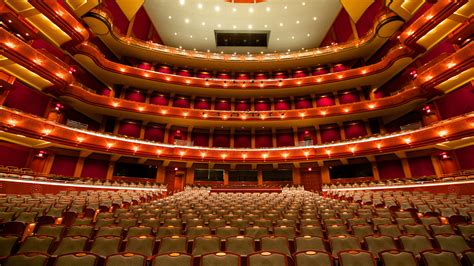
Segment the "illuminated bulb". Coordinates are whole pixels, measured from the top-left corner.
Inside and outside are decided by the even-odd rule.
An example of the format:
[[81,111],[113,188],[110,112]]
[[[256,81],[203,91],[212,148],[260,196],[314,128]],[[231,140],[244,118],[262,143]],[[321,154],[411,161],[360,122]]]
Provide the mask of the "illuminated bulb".
[[223,115],[222,119],[223,117],[223,120],[227,120],[228,116],[227,115]]
[[227,156],[228,155],[224,153],[222,154],[221,155],[222,159],[224,160]]
[[305,113],[303,112],[301,112],[300,115],[300,117],[304,118],[305,117]]
[[362,74],[366,74],[367,72],[368,71],[364,69],[363,71],[362,69]]
[[350,147],[351,154],[352,152],[354,155],[355,151],[355,147]]
[[377,146],[378,149],[380,150],[382,147],[381,143],[378,143]]
[[428,81],[432,79],[434,77],[430,76],[427,76],[425,79],[425,81]]
[[112,105],[114,107],[118,107],[119,103],[117,102],[113,102]]
[[81,143],[85,140],[84,139],[83,137],[77,137],[77,142]]
[[161,110],[161,112],[163,115],[167,114],[167,110]]
[[171,78],[169,77],[164,78],[168,81],[170,81]]
[[141,112],[145,111],[144,110],[144,107],[140,107],[137,109]]
[[300,85],[301,85],[301,81],[298,81],[297,84]]
[[5,42],[5,45],[10,48],[14,48],[15,46],[15,44],[11,42]]
[[149,77],[149,74],[148,73],[144,73],[144,77]]
[[245,154],[242,154],[242,158],[245,160],[247,158],[247,154],[243,153]]
[[203,159],[206,155],[206,153],[205,152],[201,152],[201,156]]
[[52,130],[50,129],[43,129],[42,131],[43,135],[49,135],[50,134]]
[[113,144],[112,143],[108,143],[106,144],[107,148],[107,149],[111,149],[113,146]]
[[241,116],[242,120],[246,120],[247,116],[246,118],[246,115],[243,115]]
[[203,115],[204,118],[207,118],[209,116],[207,115],[209,114],[205,113]]
[[331,154],[331,150],[327,149],[326,148],[326,153],[329,157]]
[[191,83],[190,80],[186,80],[186,84],[190,84]]
[[9,119],[7,123],[8,123],[8,125],[12,127],[16,126],[17,122],[17,121],[13,119]]
[[32,60],[34,61],[33,62],[36,64],[41,65],[42,64],[42,60],[41,60],[37,58],[36,58]]
[[307,151],[305,151],[304,154],[307,159],[309,155],[309,152]]
[[438,133],[439,136],[442,137],[446,136],[448,134],[447,130],[440,130]]
[[59,72],[55,74],[57,75],[56,76],[60,78],[63,78],[65,76],[61,73]]
[[209,82],[205,82],[205,86],[209,86]]
[[188,112],[184,112],[183,115],[185,117],[189,116],[188,115]]
[[370,109],[374,109],[375,108],[375,104],[369,104],[368,107]]
[[429,20],[433,18],[433,16],[434,15],[430,14],[425,17],[427,19],[425,20]]
[[407,34],[409,36],[410,36],[415,32],[411,30],[412,31],[408,31]]
[[136,146],[135,147],[134,145],[133,150],[135,154],[138,150],[138,147]]
[[321,115],[324,116],[327,114],[327,111],[323,111],[325,110],[321,111]]
[[450,68],[454,67],[456,64],[457,63],[452,62],[448,64],[447,67]]
[[81,32],[84,30],[80,27],[75,27],[75,30],[80,33]]
[[344,108],[343,110],[346,114],[347,113],[350,111],[348,108]]
[[159,157],[162,153],[162,150],[158,149],[156,152]]
[[185,152],[184,151],[180,151],[179,153],[181,157],[185,155]]
[[266,116],[265,115],[261,115],[261,119],[264,120],[265,120]]
[[283,157],[285,158],[285,161],[289,155],[288,153],[283,153],[282,156]]
[[262,156],[263,159],[265,160],[268,156],[268,154],[267,153],[263,153]]
[[338,75],[338,78],[341,79],[343,78],[343,75]]
[[406,144],[410,144],[411,142],[411,138],[405,138],[404,141]]
[[321,77],[320,79],[319,77],[316,81],[319,83],[322,81]]

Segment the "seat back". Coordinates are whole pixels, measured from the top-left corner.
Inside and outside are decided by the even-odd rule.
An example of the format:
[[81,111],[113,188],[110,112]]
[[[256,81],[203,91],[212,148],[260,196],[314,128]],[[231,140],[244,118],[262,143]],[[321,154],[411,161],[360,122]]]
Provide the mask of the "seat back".
[[424,265],[431,266],[444,266],[448,265],[453,266],[461,266],[461,264],[458,258],[454,252],[443,250],[427,250],[420,253],[421,259],[422,260]]
[[296,252],[293,257],[294,257],[296,266],[330,266],[334,265],[332,257],[329,253],[322,251],[307,250],[305,251]]
[[161,238],[158,253],[159,255],[163,254],[174,253],[186,253],[187,249],[187,238],[182,236],[172,236],[170,237],[165,237]]
[[152,236],[140,236],[136,237],[131,237],[127,238],[127,243],[124,251],[127,252],[137,253],[142,254],[146,256],[152,256],[154,248],[155,240],[156,239]]
[[122,252],[124,253],[119,253],[108,256],[105,261],[104,265],[107,266],[115,266],[119,265],[134,266],[142,266],[146,265],[146,257],[143,255],[134,253],[126,252]]
[[183,253],[173,252],[174,253],[162,254],[158,255],[153,258],[152,262],[152,266],[159,266],[163,265],[170,266],[192,266],[193,264],[193,258],[191,255]]
[[55,266],[62,266],[81,265],[89,265],[93,266],[98,264],[99,260],[99,258],[96,254],[83,252],[78,252],[80,253],[75,253],[65,254],[58,256],[54,265]]
[[384,266],[401,266],[399,265],[408,266],[418,266],[417,262],[413,253],[408,251],[392,250],[388,250],[379,253],[379,257],[381,260]]
[[433,248],[431,243],[427,237],[426,236],[418,235],[404,235],[400,237],[400,241],[404,249],[408,251],[412,252],[417,256],[421,252],[425,250],[428,250]]
[[204,236],[196,237],[194,240],[192,252],[193,257],[194,256],[200,256],[203,254],[208,253],[219,252],[220,250],[220,238],[213,236],[207,235],[209,236]]
[[300,237],[297,237],[295,240],[296,252],[300,252],[309,250],[318,251],[326,251],[326,248],[323,240],[321,237],[313,236],[304,236]]
[[24,253],[13,255],[14,256],[9,256],[2,265],[5,266],[17,266],[21,265],[36,266],[43,266],[47,265],[49,257],[49,255],[42,253],[30,252],[26,252],[28,253]]
[[360,250],[345,250],[347,251],[342,251],[338,253],[338,255],[339,261],[341,266],[357,266],[361,265],[368,266],[372,265],[374,266],[377,264],[376,263],[373,256],[371,252]]
[[291,254],[289,246],[289,243],[287,238],[282,236],[270,236],[268,237],[263,237],[261,240],[261,250],[263,251],[267,251],[281,253],[290,256]]
[[230,252],[241,255],[241,256],[245,256],[251,253],[254,253],[255,251],[254,239],[250,237],[244,236],[239,236],[234,236],[226,238],[225,247],[226,252]]
[[59,243],[59,244],[53,254],[56,255],[62,255],[68,253],[81,252],[85,250],[85,247],[87,243],[88,239],[87,237],[79,236],[72,236],[70,237],[64,237]]
[[229,266],[240,266],[241,262],[240,261],[240,255],[228,252],[215,252],[217,253],[212,253],[204,254],[201,258],[201,265],[212,266],[220,266],[224,265]]
[[93,242],[90,251],[95,254],[97,254],[104,257],[117,253],[119,251],[120,245],[122,241],[122,238],[117,236],[102,236],[100,237],[96,237]]

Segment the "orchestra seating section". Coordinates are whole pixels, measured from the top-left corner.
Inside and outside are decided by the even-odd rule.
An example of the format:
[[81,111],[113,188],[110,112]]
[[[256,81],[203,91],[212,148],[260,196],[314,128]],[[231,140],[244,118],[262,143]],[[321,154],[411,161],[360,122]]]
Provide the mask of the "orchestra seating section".
[[227,265],[312,265],[374,265],[378,262],[388,265],[472,265],[474,203],[471,195],[433,194],[425,191],[409,192],[398,191],[366,192],[362,191],[349,195],[334,197],[327,197],[292,186],[279,193],[211,193],[206,189],[193,188],[167,197],[160,197],[157,193],[94,191],[63,191],[57,194],[5,195],[0,196],[1,235],[0,240],[2,265],[34,265],[80,263],[80,265],[146,265],[216,265],[221,262]]

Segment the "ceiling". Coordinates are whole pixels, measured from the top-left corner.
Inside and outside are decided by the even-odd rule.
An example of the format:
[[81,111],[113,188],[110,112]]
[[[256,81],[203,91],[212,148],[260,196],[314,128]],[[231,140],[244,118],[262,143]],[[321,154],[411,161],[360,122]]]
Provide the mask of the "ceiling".
[[[340,1],[334,0],[270,0],[258,3],[232,3],[232,1],[218,0],[145,0],[144,7],[165,45],[192,50],[231,53],[259,53],[282,52],[313,48],[319,46],[342,7]],[[234,31],[238,32],[269,31],[268,47],[216,47],[215,31]]]

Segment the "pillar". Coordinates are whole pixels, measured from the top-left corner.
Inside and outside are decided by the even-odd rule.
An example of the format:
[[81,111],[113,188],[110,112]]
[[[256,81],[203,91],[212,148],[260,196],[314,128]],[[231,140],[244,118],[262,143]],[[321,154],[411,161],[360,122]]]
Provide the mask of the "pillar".
[[345,128],[343,123],[338,123],[339,131],[340,129],[341,140],[345,140],[346,139]]
[[191,167],[187,169],[186,174],[185,184],[188,185],[190,185],[194,183],[194,179],[195,167]]
[[374,180],[376,181],[380,181],[380,176],[376,162],[374,161],[375,162],[371,162],[372,169],[373,173]]
[[301,173],[300,168],[293,168],[293,172],[292,170],[293,176],[292,176],[293,178],[293,185],[300,185],[301,183]]
[[322,142],[320,130],[317,125],[316,127],[315,125],[316,135],[316,144],[322,144]]
[[262,186],[263,184],[263,172],[262,170],[258,170],[257,182],[258,186]]
[[42,173],[46,174],[50,174],[53,163],[55,158],[55,154],[48,154],[48,156],[46,157],[42,172]]
[[110,161],[108,167],[107,171],[106,180],[112,180],[113,178],[113,174],[115,165],[115,161]]
[[412,175],[409,164],[407,158],[403,158],[399,159],[401,160],[403,171],[406,179],[407,178],[411,178],[412,176]]
[[336,92],[333,92],[333,96],[335,101],[335,105],[340,105],[339,96],[340,95]]
[[277,147],[276,131],[276,129],[274,128],[272,128],[272,147]]
[[77,162],[75,168],[73,176],[76,177],[80,177],[84,166],[85,158],[86,157],[79,157]]
[[440,163],[438,158],[437,157],[432,155],[431,157],[431,161],[436,175],[438,178],[442,176],[443,175],[443,171]]
[[142,122],[140,130],[139,139],[145,139],[145,133],[146,125],[143,123]]
[[234,140],[235,132],[235,128],[231,128],[230,131],[230,148],[234,148],[235,144],[235,138]]
[[157,170],[156,177],[155,181],[158,183],[163,184],[165,180],[166,171],[166,167],[164,166],[159,166]]
[[331,180],[330,179],[330,174],[329,169],[328,167],[323,165],[321,168],[321,179],[323,184],[330,184]]
[[251,131],[251,148],[255,148],[255,128],[252,128]]
[[223,179],[224,185],[228,185],[229,183],[229,171],[228,169],[224,169],[224,174]]
[[298,130],[297,127],[293,127],[292,130],[293,130],[293,134],[295,146],[299,146]]

